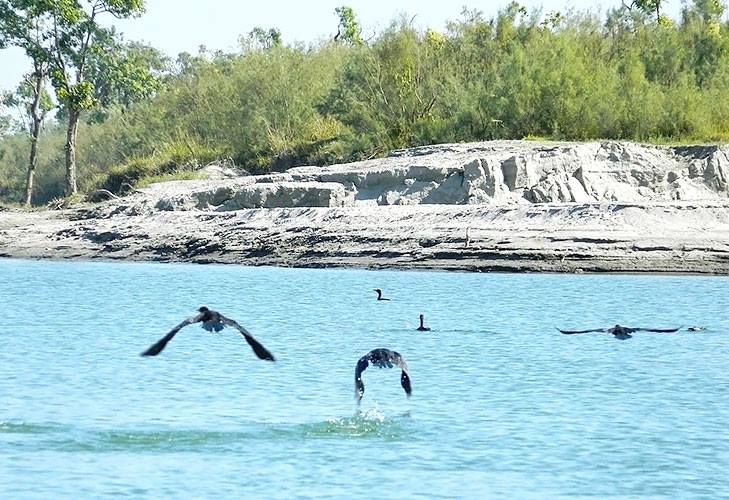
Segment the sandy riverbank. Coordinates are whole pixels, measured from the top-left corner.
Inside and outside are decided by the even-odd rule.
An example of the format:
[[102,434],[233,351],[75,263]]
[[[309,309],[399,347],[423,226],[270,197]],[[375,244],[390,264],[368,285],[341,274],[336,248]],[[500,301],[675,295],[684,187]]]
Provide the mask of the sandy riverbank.
[[583,272],[660,272],[729,274],[729,202],[726,191],[726,155],[719,147],[688,150],[617,144],[542,145],[519,142],[434,147],[379,160],[324,168],[305,167],[270,176],[244,177],[221,175],[205,181],[184,181],[155,185],[130,197],[61,211],[0,211],[0,256],[20,258],[105,259],[315,267],[333,266],[484,271]]
[[684,202],[665,204],[546,204],[518,207],[498,207],[428,205],[352,208],[251,209],[225,213],[161,212],[150,215],[84,219],[78,211],[0,213],[0,256],[22,258],[107,259],[315,267],[332,266],[483,271],[585,272],[675,272],[729,274],[729,203],[701,203]]

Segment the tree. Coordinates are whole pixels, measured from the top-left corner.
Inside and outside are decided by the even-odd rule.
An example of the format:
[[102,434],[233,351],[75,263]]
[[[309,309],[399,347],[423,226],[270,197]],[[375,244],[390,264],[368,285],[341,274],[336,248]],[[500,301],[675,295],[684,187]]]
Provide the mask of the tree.
[[448,38],[431,30],[421,34],[411,27],[406,19],[401,19],[399,24],[394,24],[372,45],[356,52],[340,76],[340,82],[329,96],[328,111],[354,132],[359,149],[366,152],[365,157],[380,153],[389,149],[406,147],[419,144],[421,135],[438,136],[439,132],[433,132],[433,125],[440,117],[433,111],[439,101],[444,99],[449,82],[445,75],[451,73],[451,69],[441,64]]
[[99,25],[98,18],[106,13],[119,19],[140,15],[144,8],[142,0],[0,0],[0,39],[6,44],[24,48],[33,61],[41,61],[48,64],[50,80],[67,119],[65,153],[66,175],[66,194],[71,195],[77,193],[76,164],[76,145],[79,120],[82,112],[93,108],[97,104],[94,95],[94,86],[88,75],[90,62],[95,51],[103,50],[103,42],[115,37],[115,32]]
[[343,6],[335,8],[335,12],[339,17],[338,31],[334,38],[334,41],[342,40],[352,45],[360,45],[364,42],[361,37],[361,28],[356,19],[353,9],[347,6]]
[[109,14],[117,18],[126,18],[140,15],[143,10],[143,0],[88,0],[82,1],[54,0],[46,2],[48,13],[52,19],[52,27],[48,34],[54,44],[49,56],[51,70],[50,77],[58,99],[67,113],[67,122],[65,152],[66,174],[66,194],[71,195],[77,192],[76,142],[79,120],[82,112],[93,108],[96,104],[93,84],[88,77],[89,62],[94,51],[100,49],[100,41],[113,37],[113,31],[100,26],[98,20],[100,15]]
[[43,123],[47,114],[53,106],[45,88],[49,73],[48,46],[44,35],[49,25],[49,17],[37,3],[27,0],[2,0],[0,4],[0,47],[11,44],[23,48],[32,61],[33,70],[19,87],[15,94],[5,94],[3,101],[4,106],[20,108],[24,131],[30,136],[29,164],[27,169],[25,204],[30,205],[32,197],[34,174],[37,163],[38,140]]
[[725,3],[721,0],[692,0],[691,2],[686,1],[682,12],[682,16],[685,24],[690,23],[693,19],[698,19],[706,24],[715,23],[719,22],[726,9]]
[[14,107],[20,111],[20,118],[23,125],[23,130],[28,136],[30,140],[30,148],[26,180],[25,205],[30,206],[32,199],[35,169],[37,165],[38,147],[38,140],[46,117],[49,111],[53,109],[54,105],[45,87],[47,80],[47,66],[36,61],[34,71],[26,76],[24,81],[20,84],[15,93],[8,92],[3,96],[2,104],[8,107]]
[[629,9],[633,9],[631,8],[636,7],[641,11],[647,15],[655,13],[656,18],[656,22],[660,22],[661,18],[660,10],[662,5],[667,0],[633,0],[630,5],[625,5]]
[[104,122],[115,109],[125,113],[135,103],[149,99],[159,91],[162,85],[162,76],[167,72],[168,60],[160,51],[146,44],[135,42],[126,43],[113,30],[99,38],[89,57],[87,74],[87,78],[93,85],[93,98],[94,108],[89,114],[86,120],[92,123]]
[[693,67],[697,83],[703,85],[707,83],[715,73],[726,65],[722,61],[729,52],[729,40],[724,32],[722,34],[721,18],[726,9],[725,2],[718,0],[693,0],[690,2],[686,1],[682,13],[682,27],[692,54],[691,66]]
[[[10,117],[4,114],[0,114],[0,138],[9,132],[11,128],[12,121]],[[0,102],[0,106],[3,106],[2,102]]]
[[241,36],[239,42],[244,52],[254,50],[268,50],[282,45],[282,33],[276,28],[271,28],[267,30],[256,25],[245,37]]

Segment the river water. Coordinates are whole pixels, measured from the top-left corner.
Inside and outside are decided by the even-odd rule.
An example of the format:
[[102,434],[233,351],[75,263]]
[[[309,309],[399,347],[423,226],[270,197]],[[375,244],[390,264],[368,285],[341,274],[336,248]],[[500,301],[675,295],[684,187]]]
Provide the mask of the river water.
[[[586,496],[716,497],[729,492],[729,280],[719,277],[495,274],[293,269],[157,264],[43,262],[0,259],[0,474],[0,498],[184,497],[329,498],[476,498]],[[276,364],[258,360],[237,331],[207,332],[195,325],[184,328],[158,357],[142,358],[139,354],[203,304],[238,320],[278,358]],[[399,385],[399,371],[370,367],[363,375],[366,391],[359,409],[354,401],[353,372],[358,358],[378,346],[403,354],[411,371],[413,394],[408,400]],[[581,329],[617,324],[657,328],[706,324],[706,332],[638,333],[622,342],[605,333],[563,336],[554,327]],[[415,332],[420,312],[432,332]],[[372,288],[381,288],[391,301],[376,301]]]

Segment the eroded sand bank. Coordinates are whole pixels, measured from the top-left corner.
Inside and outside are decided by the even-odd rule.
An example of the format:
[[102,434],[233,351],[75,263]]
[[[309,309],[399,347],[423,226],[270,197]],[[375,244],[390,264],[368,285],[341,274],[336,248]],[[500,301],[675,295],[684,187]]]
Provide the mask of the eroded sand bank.
[[726,180],[729,169],[726,152],[721,147],[667,148],[616,143],[542,144],[517,142],[438,146],[399,152],[390,158],[323,168],[301,167],[270,176],[240,177],[220,169],[210,169],[212,179],[158,184],[126,198],[66,210],[32,212],[0,211],[0,255],[5,257],[71,259],[114,259],[318,267],[325,266],[486,271],[584,272],[676,272],[729,274],[729,204]]

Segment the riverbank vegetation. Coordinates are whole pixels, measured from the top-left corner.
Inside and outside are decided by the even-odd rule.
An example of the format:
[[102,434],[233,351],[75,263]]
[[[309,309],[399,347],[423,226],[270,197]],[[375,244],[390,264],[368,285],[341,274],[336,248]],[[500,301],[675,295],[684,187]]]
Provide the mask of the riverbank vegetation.
[[[172,175],[188,178],[195,169],[217,159],[227,159],[249,172],[258,173],[304,164],[326,164],[381,156],[393,149],[436,143],[537,137],[558,140],[614,139],[653,142],[713,142],[729,140],[729,24],[725,19],[725,2],[718,0],[688,0],[680,19],[663,18],[658,0],[634,2],[606,12],[532,12],[513,2],[492,19],[468,9],[443,32],[417,28],[409,18],[395,20],[386,30],[364,41],[353,11],[345,7],[338,9],[339,30],[334,39],[310,45],[283,42],[285,35],[274,29],[256,29],[241,39],[240,50],[234,53],[202,51],[196,55],[182,54],[173,62],[150,47],[121,45],[145,71],[143,80],[153,91],[136,90],[135,99],[125,99],[123,90],[80,111],[76,151],[80,191],[102,188],[120,194],[141,182]],[[33,203],[42,204],[66,193],[64,153],[68,112],[62,102],[54,120],[47,121],[39,140]],[[29,138],[22,128],[9,123],[7,117],[0,124],[6,130],[0,141],[0,201],[24,202]]]

